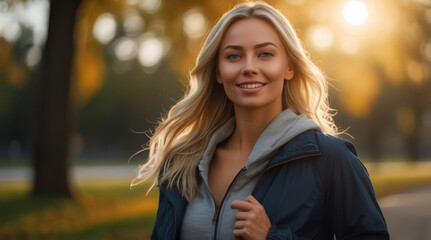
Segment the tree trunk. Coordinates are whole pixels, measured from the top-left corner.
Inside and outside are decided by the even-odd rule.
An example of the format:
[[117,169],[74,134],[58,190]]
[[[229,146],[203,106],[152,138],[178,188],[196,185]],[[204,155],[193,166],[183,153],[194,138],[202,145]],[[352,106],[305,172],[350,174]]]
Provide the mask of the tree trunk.
[[72,193],[69,186],[69,142],[71,127],[70,86],[74,51],[74,29],[78,7],[81,0],[51,0],[50,7],[48,34],[41,66],[41,74],[37,80],[37,94],[35,105],[36,109],[35,114],[35,139],[33,156],[34,170],[33,195],[56,195],[72,197]]

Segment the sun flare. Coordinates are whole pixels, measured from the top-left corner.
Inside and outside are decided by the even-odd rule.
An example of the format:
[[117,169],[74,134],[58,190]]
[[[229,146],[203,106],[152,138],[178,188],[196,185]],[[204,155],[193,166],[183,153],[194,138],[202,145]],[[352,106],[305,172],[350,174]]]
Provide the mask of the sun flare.
[[366,5],[363,2],[359,1],[350,1],[345,4],[345,5],[343,9],[343,15],[345,20],[350,24],[357,26],[363,24],[367,20],[368,16],[368,9]]

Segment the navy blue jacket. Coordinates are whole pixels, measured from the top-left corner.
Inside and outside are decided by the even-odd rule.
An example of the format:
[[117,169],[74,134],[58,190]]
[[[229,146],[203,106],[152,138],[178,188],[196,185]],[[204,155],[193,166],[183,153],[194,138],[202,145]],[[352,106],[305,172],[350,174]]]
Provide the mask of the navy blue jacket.
[[[252,194],[263,206],[271,222],[271,226],[267,239],[304,239],[333,240],[335,235],[337,239],[390,239],[384,218],[377,202],[367,171],[358,158],[355,149],[350,142],[322,134],[321,132],[311,130],[299,135],[281,147],[262,172]],[[160,189],[159,204],[156,220],[151,239],[179,239],[182,221],[186,209],[187,203],[178,190],[178,189]]]

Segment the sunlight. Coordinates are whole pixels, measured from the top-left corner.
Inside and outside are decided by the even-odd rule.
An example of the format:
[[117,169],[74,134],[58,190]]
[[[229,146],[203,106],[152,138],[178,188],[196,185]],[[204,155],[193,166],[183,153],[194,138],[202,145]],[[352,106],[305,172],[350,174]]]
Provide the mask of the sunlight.
[[362,2],[360,1],[351,1],[347,3],[346,4],[343,9],[343,14],[345,21],[346,21],[351,24],[357,26],[362,24],[367,20],[368,16],[368,9],[366,5]]
[[357,53],[359,51],[360,47],[360,42],[354,37],[350,36],[346,36],[341,39],[341,42],[340,47],[345,53],[350,54],[352,55]]
[[309,39],[316,49],[320,51],[324,51],[331,47],[333,43],[334,39],[334,35],[332,30],[328,27],[321,25],[317,26],[315,26],[311,27],[308,31],[308,35]]

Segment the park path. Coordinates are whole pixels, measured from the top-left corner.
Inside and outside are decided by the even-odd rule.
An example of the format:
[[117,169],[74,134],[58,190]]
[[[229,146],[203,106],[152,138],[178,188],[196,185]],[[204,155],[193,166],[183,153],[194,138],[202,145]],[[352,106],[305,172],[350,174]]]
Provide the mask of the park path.
[[385,217],[389,231],[391,236],[391,240],[431,240],[431,186],[425,186],[416,188],[397,194],[392,195],[379,199],[379,203]]
[[[136,176],[137,172],[137,166],[86,166],[84,167],[73,167],[71,171],[71,180],[79,182],[89,180],[119,179],[132,179]],[[30,182],[33,178],[33,172],[31,168],[25,167],[21,167],[19,168],[10,168],[0,169],[0,184],[4,184],[12,182]]]

